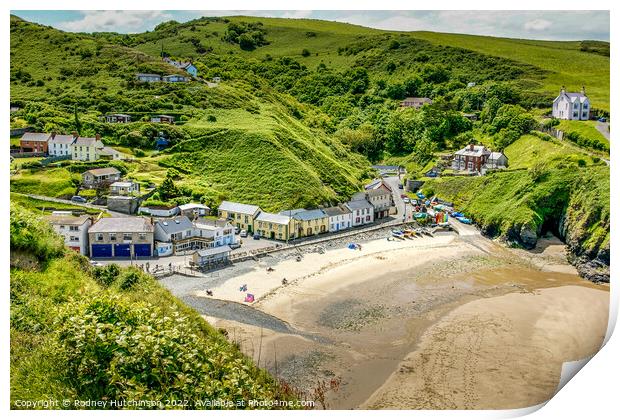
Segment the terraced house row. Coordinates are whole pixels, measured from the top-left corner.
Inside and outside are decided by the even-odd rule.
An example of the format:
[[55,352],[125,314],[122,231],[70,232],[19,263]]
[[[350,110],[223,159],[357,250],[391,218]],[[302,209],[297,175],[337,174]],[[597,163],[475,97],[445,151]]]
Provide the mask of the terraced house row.
[[81,137],[75,132],[69,135],[65,135],[54,133],[38,133],[30,132],[24,134],[20,140],[20,153],[34,153],[80,161],[94,161],[102,159],[113,160],[117,160],[121,159],[121,153],[114,149],[104,145],[99,134],[94,137]]
[[257,234],[263,238],[288,241],[294,239],[313,236],[329,232],[336,232],[372,223],[376,220],[386,218],[395,210],[391,190],[385,183],[380,182],[374,184],[363,192],[356,193],[350,201],[332,207],[313,209],[300,209],[285,210],[278,213],[271,213],[262,210],[259,206],[228,201],[223,201],[218,208],[218,216],[229,221],[235,228],[246,231],[251,234]]

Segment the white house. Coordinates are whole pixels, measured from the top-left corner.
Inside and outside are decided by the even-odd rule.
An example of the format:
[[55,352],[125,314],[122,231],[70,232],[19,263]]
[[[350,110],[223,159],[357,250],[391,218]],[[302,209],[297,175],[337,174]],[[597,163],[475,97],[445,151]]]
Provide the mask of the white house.
[[210,208],[204,204],[196,203],[186,203],[188,204],[179,205],[178,208],[181,215],[187,216],[191,219],[202,216],[207,216],[210,212]]
[[179,208],[176,206],[142,206],[138,208],[138,212],[150,215],[156,217],[171,217],[179,214]]
[[554,99],[553,103],[552,116],[559,119],[570,120],[588,120],[590,113],[590,103],[585,91],[585,87],[578,93],[566,92],[565,88],[562,87],[558,96]]
[[131,180],[127,181],[119,181],[113,182],[110,186],[110,192],[115,195],[130,195],[134,193],[140,193],[140,186],[138,183]]
[[94,161],[98,159],[97,150],[105,147],[98,134],[95,138],[83,137],[79,137],[73,141],[73,142],[70,146],[72,158],[73,160],[88,161]]
[[367,200],[364,199],[360,200],[353,200],[346,203],[345,205],[352,213],[352,222],[354,227],[366,224],[372,223],[374,220],[374,207]]
[[48,142],[48,154],[51,156],[71,156],[71,145],[76,137],[74,134],[68,135],[52,134],[52,136]]
[[214,219],[198,218],[193,222],[195,235],[203,237],[211,238],[212,242],[211,246],[217,247],[235,244],[236,241],[235,236],[234,228],[231,223],[224,219]]
[[342,205],[332,207],[324,208],[324,212],[328,215],[328,231],[331,232],[338,232],[338,231],[350,228],[353,226],[353,214],[350,209]]
[[180,216],[169,219],[161,219],[156,221],[155,228],[155,239],[158,243],[157,245],[158,253],[160,246],[165,253],[164,244],[171,243],[175,253],[199,249],[218,247],[235,243],[234,229],[232,225],[225,220],[221,219],[217,220],[213,219],[198,219],[192,222],[187,216]]
[[88,235],[88,230],[92,224],[92,220],[90,216],[84,215],[78,216],[74,216],[69,212],[54,212],[48,219],[54,231],[59,234],[64,238],[64,242],[66,246],[78,252],[83,255],[88,255],[89,246]]

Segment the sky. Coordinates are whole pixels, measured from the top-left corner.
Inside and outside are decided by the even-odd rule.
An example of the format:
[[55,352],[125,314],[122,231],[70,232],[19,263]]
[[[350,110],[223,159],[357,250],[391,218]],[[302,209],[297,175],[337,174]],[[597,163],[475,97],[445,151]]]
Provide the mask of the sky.
[[11,12],[27,20],[55,27],[66,31],[81,32],[110,31],[122,33],[136,33],[151,30],[159,23],[169,20],[184,22],[204,16],[224,16],[241,15],[319,19],[351,23],[380,29],[404,31],[414,31],[421,30],[531,39],[560,40],[598,40],[609,41],[610,31],[609,11],[467,11],[463,10],[419,11],[335,11],[331,10],[315,11],[193,11],[185,10],[179,11],[145,10],[121,11],[110,10],[98,11],[54,11],[48,10],[42,11],[29,10]]

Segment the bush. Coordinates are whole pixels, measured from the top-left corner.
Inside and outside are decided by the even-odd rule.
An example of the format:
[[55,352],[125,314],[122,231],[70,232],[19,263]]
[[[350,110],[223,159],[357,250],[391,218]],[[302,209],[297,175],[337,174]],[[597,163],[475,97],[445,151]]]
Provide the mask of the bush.
[[301,53],[301,54],[303,57],[307,57],[311,55],[310,51],[307,49],[303,49]]
[[61,312],[54,324],[59,351],[59,356],[67,367],[67,379],[81,397],[99,400],[107,399],[164,401],[169,400],[187,400],[189,405],[185,408],[195,408],[195,402],[206,399],[218,398],[234,401],[253,399],[274,399],[273,391],[260,382],[258,372],[252,370],[223,339],[208,340],[192,332],[197,330],[198,326],[174,306],[171,315],[164,314],[159,308],[148,303],[136,302],[127,303],[121,296],[105,293],[100,296],[90,298],[83,302],[68,304]]
[[104,287],[108,287],[115,283],[120,273],[120,269],[118,265],[114,264],[110,264],[103,267],[95,267],[93,270],[93,276],[97,281],[100,284]]
[[11,251],[22,251],[30,253],[40,261],[44,262],[54,257],[61,256],[64,252],[65,248],[63,239],[53,231],[49,223],[38,218],[35,214],[19,205],[10,204],[10,243]]

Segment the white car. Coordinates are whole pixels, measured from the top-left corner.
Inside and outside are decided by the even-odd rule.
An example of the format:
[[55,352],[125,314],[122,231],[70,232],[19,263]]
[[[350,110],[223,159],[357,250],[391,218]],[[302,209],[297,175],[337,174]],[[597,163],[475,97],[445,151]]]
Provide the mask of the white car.
[[403,197],[403,202],[405,203],[409,203],[411,202],[410,198],[406,197],[404,199]]
[[244,228],[242,231],[241,229],[240,236],[243,237],[247,237],[248,235],[247,231]]

